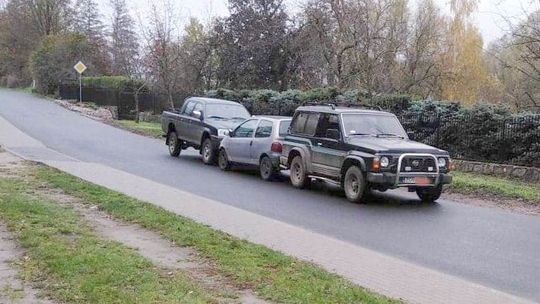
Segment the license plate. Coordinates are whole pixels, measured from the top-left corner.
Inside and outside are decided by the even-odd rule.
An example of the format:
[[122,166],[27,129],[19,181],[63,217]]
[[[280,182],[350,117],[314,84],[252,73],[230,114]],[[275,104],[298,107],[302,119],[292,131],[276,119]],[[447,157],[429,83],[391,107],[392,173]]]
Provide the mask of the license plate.
[[427,177],[402,177],[401,179],[401,183],[404,184],[425,185],[427,185],[431,184],[431,179]]

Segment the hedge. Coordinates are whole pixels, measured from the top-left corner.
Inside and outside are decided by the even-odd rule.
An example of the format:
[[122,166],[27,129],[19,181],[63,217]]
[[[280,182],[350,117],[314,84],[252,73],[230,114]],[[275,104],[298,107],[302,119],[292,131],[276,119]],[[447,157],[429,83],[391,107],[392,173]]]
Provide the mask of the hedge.
[[479,103],[471,107],[464,107],[456,102],[421,100],[414,101],[410,96],[384,94],[371,96],[360,90],[341,91],[332,87],[312,89],[307,91],[291,90],[280,92],[269,90],[241,90],[237,91],[225,89],[212,90],[205,93],[207,97],[221,98],[241,102],[253,114],[279,115],[292,116],[297,107],[307,102],[336,102],[361,103],[380,107],[397,115],[406,129],[415,132],[416,140],[448,150],[456,158],[526,165],[540,166],[540,115],[529,113],[514,114],[507,106],[483,103]]
[[83,77],[82,80],[84,88],[85,87],[93,88],[108,89],[122,91],[127,90],[132,91],[138,88],[143,85],[142,81],[122,76],[100,76],[98,77]]
[[380,95],[370,96],[365,92],[358,90],[351,90],[341,91],[336,88],[330,87],[324,88],[317,88],[305,91],[295,90],[290,90],[281,92],[270,90],[241,90],[237,91],[226,89],[211,90],[204,93],[206,97],[220,98],[240,102],[254,115],[279,115],[292,116],[296,108],[307,102],[329,102],[362,103],[377,106],[387,109],[395,113],[400,113],[409,107],[411,99],[408,95]]

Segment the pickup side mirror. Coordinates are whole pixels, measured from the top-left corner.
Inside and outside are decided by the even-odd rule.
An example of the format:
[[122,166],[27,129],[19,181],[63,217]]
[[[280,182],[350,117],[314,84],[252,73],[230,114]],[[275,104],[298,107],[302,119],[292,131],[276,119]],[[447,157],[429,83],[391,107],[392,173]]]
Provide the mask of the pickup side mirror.
[[415,132],[411,131],[408,131],[407,133],[407,137],[408,136],[410,140],[415,140],[416,136],[415,137]]
[[328,129],[326,133],[326,137],[330,139],[339,140],[341,139],[341,135],[338,129]]
[[203,117],[203,112],[198,110],[196,110],[192,112],[192,115],[193,117],[202,121],[204,116]]

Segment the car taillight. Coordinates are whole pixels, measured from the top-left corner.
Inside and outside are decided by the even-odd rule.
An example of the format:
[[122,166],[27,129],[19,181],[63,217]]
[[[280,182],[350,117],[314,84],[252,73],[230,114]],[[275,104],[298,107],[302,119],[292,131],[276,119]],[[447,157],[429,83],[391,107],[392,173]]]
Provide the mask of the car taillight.
[[282,144],[279,142],[273,142],[271,146],[271,151],[274,152],[281,153],[282,151]]

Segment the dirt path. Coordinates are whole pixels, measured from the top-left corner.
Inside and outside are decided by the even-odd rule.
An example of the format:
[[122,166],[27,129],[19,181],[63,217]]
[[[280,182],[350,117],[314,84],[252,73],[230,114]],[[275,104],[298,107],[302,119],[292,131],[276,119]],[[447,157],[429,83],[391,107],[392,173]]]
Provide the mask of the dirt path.
[[[159,234],[136,225],[124,223],[114,219],[94,206],[85,204],[79,199],[66,194],[60,189],[49,188],[44,185],[38,189],[33,189],[32,193],[45,197],[62,205],[74,208],[79,212],[98,235],[106,239],[116,241],[137,250],[139,254],[147,258],[157,265],[172,271],[182,271],[205,288],[212,291],[216,294],[216,301],[220,303],[235,303],[256,304],[268,302],[258,298],[252,290],[238,287],[228,278],[220,274],[209,260],[202,257],[194,250],[190,248],[177,246],[161,237]],[[37,300],[35,291],[23,285],[21,281],[16,279],[16,270],[9,265],[9,260],[22,256],[22,252],[18,249],[10,234],[4,227],[0,225],[0,303],[49,304],[48,301]],[[31,168],[32,164],[25,162],[14,156],[0,150],[0,177],[24,177]]]

